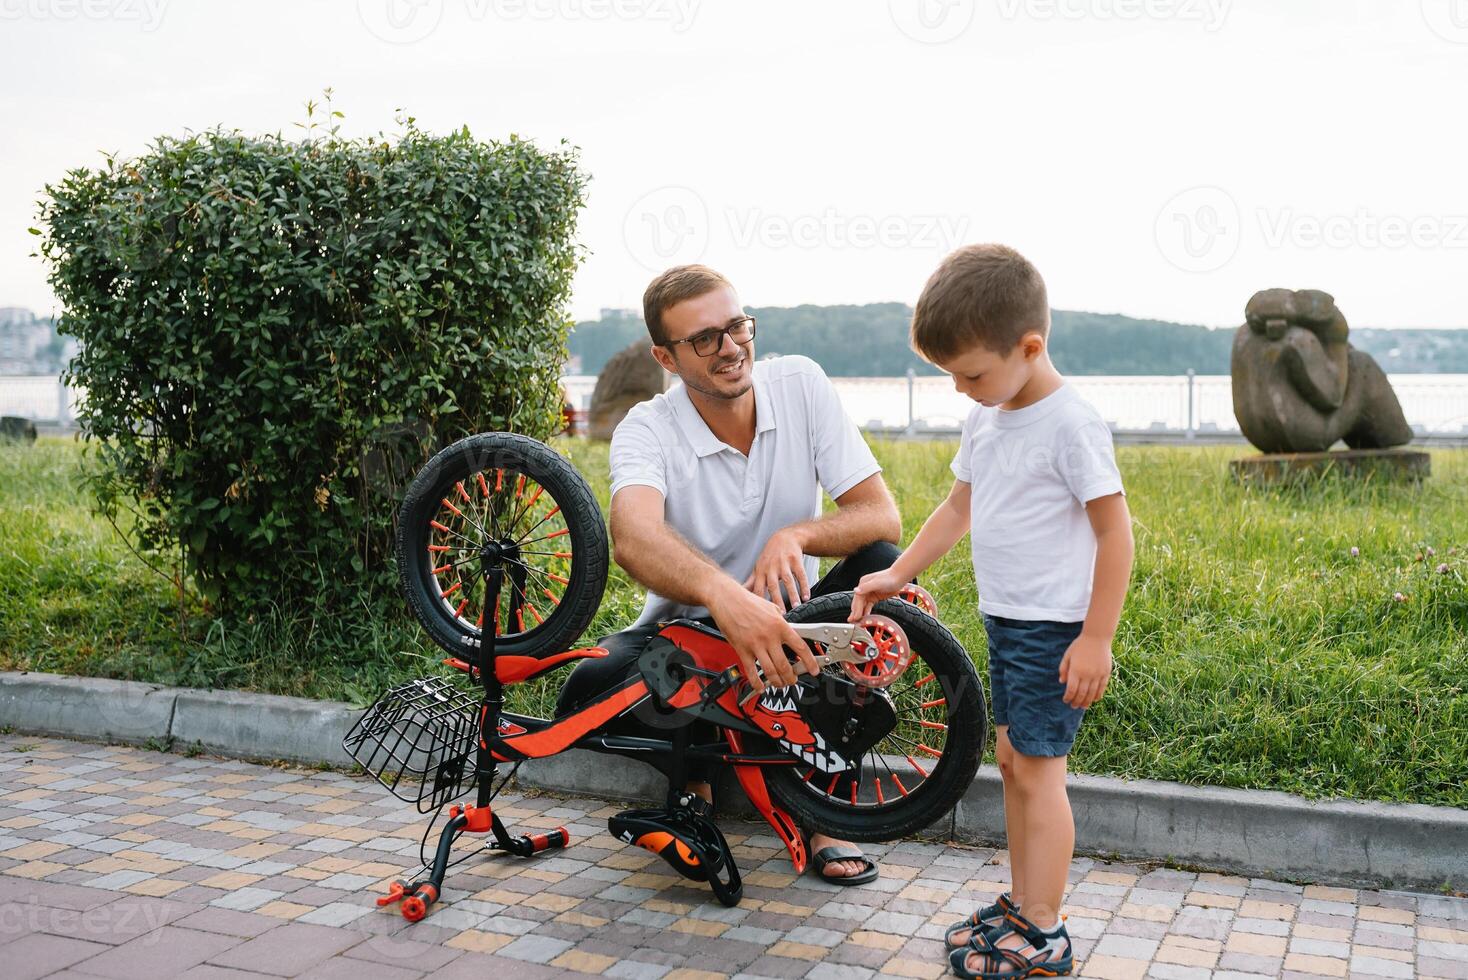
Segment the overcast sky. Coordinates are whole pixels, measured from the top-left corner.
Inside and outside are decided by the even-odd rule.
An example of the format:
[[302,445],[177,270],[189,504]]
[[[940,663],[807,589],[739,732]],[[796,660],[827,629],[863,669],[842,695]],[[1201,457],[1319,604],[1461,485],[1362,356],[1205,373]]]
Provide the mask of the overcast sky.
[[1022,249],[1045,273],[1055,307],[1223,325],[1237,324],[1252,292],[1272,285],[1330,290],[1355,325],[1468,327],[1468,0],[249,0],[0,0],[0,304],[57,312],[27,229],[43,186],[74,167],[99,165],[102,149],[136,155],[153,136],[222,124],[251,132],[291,131],[305,100],[332,86],[351,135],[391,130],[399,107],[438,133],[466,124],[482,138],[517,133],[553,147],[563,138],[579,146],[592,182],[579,236],[591,252],[576,281],[573,312],[581,319],[606,306],[635,308],[652,273],[678,261],[701,259],[729,274],[750,306],[913,301],[934,264],[957,243],[1000,240]]

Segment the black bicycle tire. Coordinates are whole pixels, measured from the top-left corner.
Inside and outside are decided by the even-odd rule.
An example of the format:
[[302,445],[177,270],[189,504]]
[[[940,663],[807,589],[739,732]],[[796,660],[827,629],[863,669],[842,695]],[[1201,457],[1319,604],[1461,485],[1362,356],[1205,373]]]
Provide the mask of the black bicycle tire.
[[479,631],[451,619],[429,587],[431,578],[427,544],[430,523],[443,495],[457,482],[483,470],[482,461],[491,460],[496,466],[517,470],[534,478],[560,507],[572,542],[572,567],[564,597],[541,624],[519,636],[498,636],[496,654],[534,657],[570,649],[596,616],[606,586],[609,564],[607,531],[598,504],[587,483],[571,463],[544,443],[519,434],[492,432],[466,437],[436,453],[421,469],[407,489],[399,514],[396,548],[400,582],[411,611],[433,641],[451,655],[471,663],[478,661]]
[[[907,635],[911,647],[934,674],[950,706],[947,748],[930,776],[910,794],[881,807],[855,807],[814,795],[792,767],[771,766],[765,769],[768,787],[775,800],[804,826],[839,838],[868,842],[887,841],[915,834],[937,822],[956,805],[972,782],[980,762],[987,736],[986,706],[977,671],[965,649],[943,625],[911,603],[885,599],[873,611],[896,621]],[[818,597],[792,610],[786,617],[790,622],[845,622],[850,612],[852,593],[844,592]],[[921,669],[916,660],[909,669]]]

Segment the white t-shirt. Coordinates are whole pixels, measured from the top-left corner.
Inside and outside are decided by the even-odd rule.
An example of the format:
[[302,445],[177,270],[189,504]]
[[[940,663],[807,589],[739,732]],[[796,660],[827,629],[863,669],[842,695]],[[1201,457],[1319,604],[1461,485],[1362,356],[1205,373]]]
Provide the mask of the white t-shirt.
[[1089,607],[1097,541],[1083,505],[1091,500],[1123,491],[1109,430],[1097,411],[1068,384],[1058,390],[1028,407],[1011,412],[976,404],[963,426],[960,448],[951,466],[956,478],[971,485],[971,523],[972,557],[982,613],[1027,621],[1083,622]]
[[[614,432],[610,448],[611,495],[628,486],[650,486],[663,494],[665,521],[739,583],[745,581],[768,540],[777,530],[820,516],[821,489],[834,500],[881,469],[858,429],[845,413],[832,384],[814,360],[792,355],[755,362],[752,372],[757,431],[748,457],[719,440],[702,420],[682,383],[632,408]],[[705,608],[684,606],[650,592],[637,625],[708,615]],[[807,556],[804,567],[810,584],[817,580],[818,559]]]

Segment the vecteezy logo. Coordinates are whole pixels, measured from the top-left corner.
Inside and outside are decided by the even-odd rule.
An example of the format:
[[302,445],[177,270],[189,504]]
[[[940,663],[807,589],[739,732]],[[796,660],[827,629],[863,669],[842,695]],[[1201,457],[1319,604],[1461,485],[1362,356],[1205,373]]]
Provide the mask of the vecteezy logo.
[[973,21],[975,10],[974,0],[889,0],[889,12],[894,23],[903,34],[921,43],[938,44],[953,40],[965,32]]
[[623,236],[629,252],[637,262],[650,271],[660,272],[671,265],[694,262],[701,258],[709,243],[710,225],[707,206],[698,194],[686,187],[671,186],[657,189],[642,196],[629,209],[624,219]]
[[1165,204],[1158,214],[1154,229],[1157,246],[1164,258],[1181,270],[1194,273],[1213,272],[1225,266],[1237,253],[1242,237],[1242,221],[1237,203],[1227,192],[1217,187],[1205,186],[1183,191]]
[[1421,8],[1424,19],[1433,32],[1449,42],[1463,44],[1468,44],[1468,0],[1421,0]]
[[411,44],[425,39],[437,29],[443,17],[443,0],[357,0],[359,18],[370,33],[386,42],[396,44]]

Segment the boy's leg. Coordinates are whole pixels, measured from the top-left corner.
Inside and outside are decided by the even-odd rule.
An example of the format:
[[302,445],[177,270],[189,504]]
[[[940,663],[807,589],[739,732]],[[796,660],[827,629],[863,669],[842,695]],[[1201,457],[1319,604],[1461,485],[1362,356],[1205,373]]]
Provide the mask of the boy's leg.
[[[1005,816],[1005,834],[1011,872],[1010,900],[1017,907],[1023,907],[1026,886],[1023,873],[1025,848],[1025,817],[1022,797],[1011,784],[1014,778],[1013,759],[1015,754],[1007,736],[1007,725],[996,725],[996,762],[1000,770],[1003,783],[1003,801]],[[945,936],[950,946],[959,947],[967,944],[975,931],[971,928],[959,928]]]
[[1002,776],[1006,837],[1011,869],[1010,899],[1017,905],[1023,906],[1026,890],[1026,880],[1024,874],[1025,837],[1026,823],[1023,798],[1014,785],[1014,763],[1015,753],[1008,739],[1008,726],[996,726],[996,761]]
[[[1018,858],[1015,878],[1024,882],[1023,914],[1038,927],[1049,930],[1058,920],[1074,849],[1074,824],[1065,784],[1067,757],[1028,756],[1015,752],[1013,790],[1020,802],[1023,846]],[[1006,802],[1012,786],[1006,783]],[[1017,858],[1011,845],[1012,863]]]

